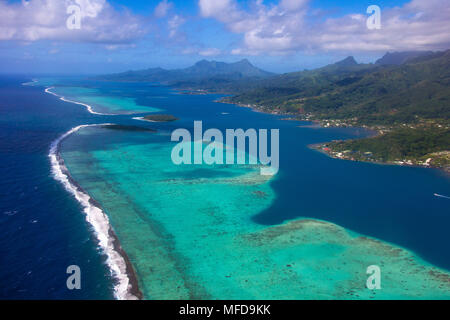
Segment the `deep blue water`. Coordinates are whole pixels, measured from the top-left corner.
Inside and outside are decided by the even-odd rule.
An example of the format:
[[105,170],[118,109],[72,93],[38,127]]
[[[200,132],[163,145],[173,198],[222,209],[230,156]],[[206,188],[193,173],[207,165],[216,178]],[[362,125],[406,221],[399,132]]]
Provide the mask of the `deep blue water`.
[[[112,298],[112,283],[102,257],[98,252],[94,237],[80,212],[80,206],[51,175],[48,155],[51,142],[76,124],[91,121],[93,117],[78,106],[65,103],[43,92],[42,88],[21,86],[22,82],[30,81],[26,78],[10,78],[0,78],[0,273],[0,299],[105,299]],[[69,291],[66,287],[66,268],[73,264],[80,266],[81,270],[82,290]]]
[[[160,108],[180,118],[179,122],[164,124],[151,124],[132,120],[130,116],[92,116],[81,106],[64,102],[44,92],[42,87],[25,87],[20,84],[31,79],[3,77],[0,82],[0,200],[0,298],[26,298],[105,299],[112,298],[112,280],[103,262],[104,258],[98,251],[95,238],[90,231],[78,204],[51,175],[48,153],[51,142],[73,127],[82,124],[111,122],[151,127],[168,131],[181,127],[192,128],[194,120],[203,120],[203,128],[280,128],[280,173],[272,183],[278,197],[271,207],[252,218],[257,222],[268,226],[299,217],[312,217],[330,221],[357,232],[397,244],[412,250],[430,262],[450,270],[450,232],[450,200],[433,197],[434,193],[450,195],[450,179],[439,170],[367,164],[332,159],[320,153],[306,148],[309,144],[341,138],[348,138],[367,135],[362,129],[336,129],[298,128],[299,122],[277,120],[281,117],[254,112],[249,109],[212,102],[218,96],[190,96],[173,94],[168,88],[139,84],[102,83],[70,80],[74,83],[98,87],[104,94],[135,97],[138,104]],[[66,289],[66,267],[72,264],[80,265],[82,272],[82,291],[70,291]]]

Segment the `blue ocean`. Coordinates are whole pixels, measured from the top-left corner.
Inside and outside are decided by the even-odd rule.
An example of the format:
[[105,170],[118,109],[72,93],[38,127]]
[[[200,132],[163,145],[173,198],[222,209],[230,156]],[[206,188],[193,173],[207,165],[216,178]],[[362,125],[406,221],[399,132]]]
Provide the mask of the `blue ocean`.
[[[150,299],[183,298],[285,298],[283,290],[272,290],[262,297],[256,292],[279,278],[265,271],[288,265],[311,281],[292,298],[328,298],[311,289],[323,270],[309,263],[337,255],[333,262],[340,266],[347,263],[355,269],[364,245],[351,242],[368,238],[389,247],[377,247],[371,258],[374,263],[386,263],[404,255],[386,255],[394,246],[411,254],[401,262],[421,261],[411,270],[412,278],[422,268],[435,268],[444,274],[450,271],[450,199],[434,195],[450,196],[450,177],[441,170],[354,162],[334,159],[312,149],[308,145],[334,140],[364,137],[372,133],[360,128],[320,128],[306,122],[286,121],[283,116],[260,113],[247,108],[215,102],[219,95],[187,95],[157,84],[100,82],[77,77],[68,78],[40,77],[33,85],[31,77],[1,76],[0,82],[0,299],[116,299],[118,280],[108,263],[108,256],[99,244],[99,235],[87,219],[82,205],[54,176],[49,154],[52,143],[70,130],[80,125],[117,124],[128,130],[111,130],[97,126],[82,128],[62,142],[61,155],[72,177],[104,210],[132,266],[143,297]],[[204,128],[280,129],[280,172],[270,181],[260,181],[244,168],[172,168],[170,162],[170,133],[177,128],[192,129],[195,120],[202,120]],[[309,238],[317,224],[297,228],[308,246],[286,247],[295,240],[273,242],[276,234],[290,235],[298,218],[328,223],[337,229],[315,232],[323,238]],[[82,290],[68,290],[66,268],[77,264],[82,271]],[[180,120],[172,123],[153,123],[133,119],[151,113],[172,114]],[[333,278],[344,277],[350,283],[349,270],[343,270]],[[157,135],[128,128],[132,127],[156,130]],[[388,297],[404,297],[395,287]],[[291,261],[303,261],[308,267],[296,267]],[[243,244],[249,245],[248,254],[239,251]],[[287,274],[279,284],[289,287]],[[395,270],[404,270],[404,265],[395,265]],[[319,288],[328,294],[326,284]],[[339,260],[339,255],[346,256],[349,260]],[[213,247],[222,249],[213,254]],[[385,255],[388,260],[375,258]],[[216,236],[222,232],[228,237]],[[166,288],[178,288],[172,292]]]

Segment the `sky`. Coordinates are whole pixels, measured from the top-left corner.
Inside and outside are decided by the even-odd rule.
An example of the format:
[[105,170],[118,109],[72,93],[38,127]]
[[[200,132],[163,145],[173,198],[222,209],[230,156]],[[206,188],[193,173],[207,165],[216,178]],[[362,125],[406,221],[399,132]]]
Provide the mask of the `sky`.
[[[449,0],[221,0],[0,0],[0,73],[33,73],[94,74],[160,67],[170,69],[187,67],[202,59],[231,62],[247,58],[255,65],[266,70],[280,73],[320,67],[352,55],[359,62],[373,62],[387,52],[421,50],[445,50],[450,48],[450,9]],[[380,28],[374,28],[374,11],[367,12],[369,5],[380,7]]]

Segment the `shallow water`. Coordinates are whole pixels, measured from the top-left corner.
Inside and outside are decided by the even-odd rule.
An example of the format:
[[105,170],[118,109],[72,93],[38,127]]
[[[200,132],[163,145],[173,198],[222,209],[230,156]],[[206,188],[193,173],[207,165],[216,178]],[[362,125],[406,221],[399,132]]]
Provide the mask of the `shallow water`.
[[[268,227],[255,222],[252,217],[272,206],[276,198],[270,179],[260,175],[258,168],[241,166],[176,166],[171,163],[170,154],[173,143],[167,142],[167,138],[150,133],[113,132],[109,129],[90,127],[70,137],[64,142],[63,155],[71,175],[101,204],[111,219],[112,224],[137,273],[141,289],[147,299],[296,299],[409,298],[450,298],[450,275],[432,267],[407,251],[361,236],[330,223],[302,219],[278,226]],[[370,291],[365,288],[366,268],[375,264],[383,268],[383,291]],[[80,152],[80,145],[89,152]]]
[[[385,298],[449,297],[447,276],[409,252],[359,236],[363,234],[385,240],[414,251],[429,261],[440,262],[445,268],[450,260],[445,248],[450,241],[442,225],[448,225],[448,203],[434,197],[432,190],[449,190],[449,179],[438,170],[375,165],[335,160],[307,148],[308,144],[339,138],[363,136],[369,133],[359,129],[322,129],[307,127],[298,128],[299,122],[281,121],[276,117],[229,105],[213,103],[214,96],[181,96],[166,92],[165,111],[182,119],[178,123],[158,124],[128,123],[160,129],[158,134],[109,130],[104,128],[86,128],[64,142],[63,155],[73,177],[104,207],[123,246],[134,265],[143,291],[146,298],[224,298],[237,299],[270,298],[342,298],[371,297],[374,293],[365,289],[366,269],[371,264],[381,265],[389,284],[374,297]],[[257,168],[229,166],[174,166],[170,158],[172,146],[168,134],[176,127],[192,128],[192,120],[203,120],[204,128],[281,128],[281,172],[270,180],[262,179]],[[289,230],[271,243],[261,244],[259,239],[274,230]],[[297,218],[313,218],[327,221],[347,227],[348,231],[332,224],[311,223]],[[425,215],[440,220],[440,226],[424,219]],[[161,109],[162,98],[150,99]],[[157,95],[161,95],[162,88],[156,88]],[[422,234],[414,233],[420,225]],[[257,239],[258,246],[247,239]],[[145,99],[152,95],[148,89]]]
[[98,90],[97,89],[80,87],[56,87],[51,89],[52,92],[59,96],[72,101],[76,101],[90,106],[93,112],[112,114],[128,114],[148,112],[157,112],[161,110],[147,106],[138,105],[135,100],[135,99],[127,97],[121,97],[107,96]]
[[[102,113],[126,113],[118,116],[92,115],[82,106],[64,102],[44,92],[40,84],[13,89],[22,94],[32,94],[32,99],[22,101],[23,109],[9,108],[4,118],[8,128],[3,133],[25,140],[24,118],[37,130],[36,136],[42,143],[40,164],[29,170],[45,175],[51,188],[47,195],[40,195],[42,212],[36,212],[36,220],[46,219],[44,212],[55,215],[59,211],[45,204],[47,198],[56,197],[74,203],[72,198],[51,176],[46,154],[52,141],[73,127],[83,124],[114,123],[157,129],[157,133],[90,127],[79,130],[62,142],[62,155],[73,178],[102,206],[133,265],[145,298],[225,298],[246,299],[281,298],[294,299],[323,298],[450,298],[448,274],[429,264],[450,270],[449,200],[433,194],[450,195],[450,179],[438,170],[377,165],[336,160],[308,148],[308,144],[369,134],[363,129],[325,129],[299,126],[299,122],[278,120],[280,117],[253,112],[249,109],[212,102],[220,96],[196,96],[180,95],[167,88],[151,84],[101,83],[84,79],[46,79],[45,87],[54,86],[76,101],[94,106]],[[280,173],[269,180],[261,178],[258,168],[245,166],[174,166],[170,159],[170,133],[177,128],[192,128],[194,120],[203,120],[203,128],[280,128]],[[377,263],[382,269],[382,291],[365,290],[366,267]],[[145,114],[141,106],[150,112],[170,113],[181,119],[173,123],[148,123],[131,119]],[[63,220],[78,232],[91,233],[80,214]],[[108,274],[89,281],[111,291],[115,282]],[[106,257],[97,251],[98,262],[82,267],[86,270],[101,270]],[[86,255],[70,249],[71,261],[84,260]],[[65,247],[51,238],[50,250],[60,252]],[[33,255],[27,262],[37,273],[42,272]],[[5,151],[18,171],[22,168],[15,155]],[[45,292],[37,286],[27,288],[39,297],[45,296]],[[84,296],[105,297],[90,287]],[[42,135],[50,120],[54,123],[50,134]],[[92,240],[85,245],[95,251],[98,244]],[[66,240],[73,249],[79,245],[76,239]],[[62,285],[47,276],[50,287]],[[10,226],[19,222],[7,215]],[[34,185],[26,177],[21,185]],[[60,264],[65,265],[68,259],[62,255]],[[6,212],[12,212],[12,205],[5,205]],[[82,208],[72,204],[73,210],[80,212]],[[33,296],[29,291],[17,296]],[[12,89],[8,88],[4,95],[11,95]],[[37,237],[33,232],[26,239]],[[6,144],[4,150],[14,150]],[[5,104],[14,105],[12,99]]]

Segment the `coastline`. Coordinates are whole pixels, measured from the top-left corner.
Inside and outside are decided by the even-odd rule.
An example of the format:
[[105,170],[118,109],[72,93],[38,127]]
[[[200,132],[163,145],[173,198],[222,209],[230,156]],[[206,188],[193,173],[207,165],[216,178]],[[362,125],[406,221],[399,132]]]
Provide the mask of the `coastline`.
[[60,154],[60,147],[62,142],[72,134],[85,127],[104,125],[112,125],[108,123],[109,124],[81,125],[73,128],[54,141],[51,145],[49,155],[53,176],[58,182],[62,183],[66,190],[70,192],[81,205],[86,216],[86,220],[92,227],[98,241],[99,246],[107,257],[106,262],[113,276],[117,282],[114,286],[114,296],[119,300],[138,300],[143,298],[143,295],[139,288],[136,274],[126,253],[121,246],[119,240],[112,227],[108,217],[102,209],[100,204],[87,193],[71,176]]
[[[372,138],[381,136],[390,129],[382,128],[375,126],[369,126],[365,125],[355,126],[339,120],[314,120],[307,117],[303,119],[293,118],[292,117],[297,115],[290,113],[285,113],[277,111],[267,111],[266,109],[256,105],[229,102],[222,99],[215,100],[215,102],[235,105],[240,107],[249,108],[256,112],[258,112],[275,115],[282,115],[288,117],[279,120],[288,121],[308,121],[314,124],[311,125],[301,126],[298,127],[330,128],[362,128],[373,131],[374,134],[366,138]],[[401,166],[425,168],[438,169],[450,176],[450,168],[441,166],[437,166],[426,163],[417,163],[417,160],[380,161],[358,160],[340,156],[340,153],[332,150],[325,150],[327,145],[331,143],[331,141],[307,146],[325,154],[330,157],[335,159],[376,164],[393,165]]]
[[410,161],[412,160],[400,161],[390,161],[368,160],[354,159],[342,152],[334,151],[326,146],[331,142],[323,142],[325,143],[320,143],[308,145],[309,148],[317,151],[328,156],[329,157],[334,159],[350,161],[366,163],[382,165],[392,165],[410,167],[436,169],[440,170],[446,174],[450,177],[450,169],[445,167],[436,166],[431,164],[426,163],[420,164]]
[[[137,279],[130,262],[127,257],[125,252],[122,249],[118,240],[113,231],[111,225],[108,231],[108,235],[113,245],[115,251],[122,255],[125,261],[126,267],[126,272],[129,278],[129,293],[138,292],[138,293],[134,295],[135,298],[139,298],[138,294],[140,292],[137,286]],[[64,135],[62,139],[58,143],[59,146],[63,139],[67,138],[70,134],[89,125],[85,126],[81,126],[73,129],[68,132],[69,134]],[[76,187],[87,195],[87,193],[79,186],[77,184],[70,176],[70,175],[67,171],[68,180],[76,186]],[[95,206],[101,210],[101,207],[94,199],[90,198],[89,203],[94,206]],[[59,155],[59,151],[57,149],[57,155],[59,156],[59,160],[62,161],[62,165],[64,165],[63,161]],[[98,124],[101,125],[112,125],[110,124]],[[129,265],[130,269],[127,269]]]

